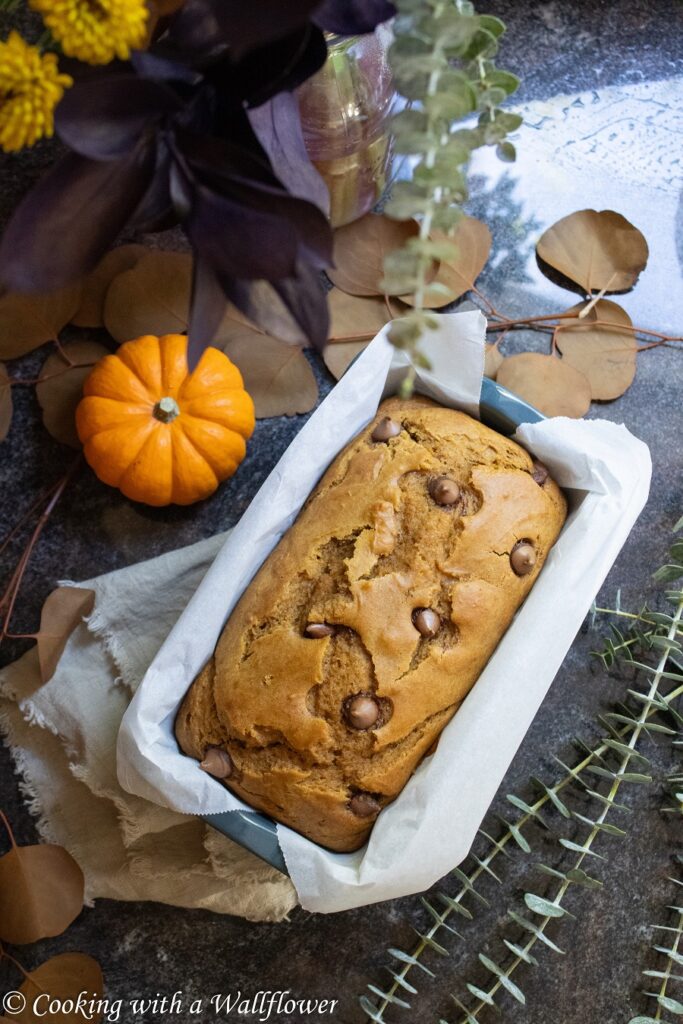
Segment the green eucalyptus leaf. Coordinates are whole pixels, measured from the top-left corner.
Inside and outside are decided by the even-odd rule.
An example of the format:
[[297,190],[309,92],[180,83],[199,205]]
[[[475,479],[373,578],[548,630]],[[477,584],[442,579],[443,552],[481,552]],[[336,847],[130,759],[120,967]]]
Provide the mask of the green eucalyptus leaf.
[[490,58],[496,55],[498,51],[498,46],[497,37],[491,32],[485,28],[480,27],[474,34],[471,40],[467,46],[462,52],[462,56],[469,60],[477,58]]
[[534,935],[536,939],[542,942],[551,949],[561,955],[564,955],[564,951],[557,946],[538,926],[527,918],[513,911],[509,911],[509,915],[512,921],[520,927]]
[[[415,932],[419,939],[429,948],[442,957],[449,957],[450,955],[448,950],[437,942],[433,937],[415,930]],[[463,938],[459,934],[449,927],[447,930],[456,935],[459,938]],[[443,927],[447,927],[445,924]]]
[[529,910],[544,917],[560,918],[568,915],[568,913],[563,907],[527,891],[524,895],[524,901]]
[[388,954],[401,962],[411,966],[418,967],[430,977],[435,977],[434,973],[425,966],[419,959],[412,955],[407,953],[400,949],[396,948],[390,948],[387,950]]
[[573,868],[568,870],[566,876],[568,880],[575,884],[578,884],[586,888],[593,889],[597,889],[602,887],[604,883],[588,875],[582,868]]
[[495,1004],[493,999],[490,994],[484,991],[471,983],[467,983],[466,987],[471,994],[477,999],[486,1004],[493,1007]]
[[674,998],[664,995],[657,995],[657,1003],[669,1012],[678,1015],[683,1015],[683,1003]]
[[381,999],[405,1009],[411,1009],[410,1003],[403,1000],[394,994],[385,992],[373,984],[368,984],[367,986],[368,990]]
[[516,148],[510,141],[505,141],[498,144],[496,148],[496,156],[503,162],[509,162],[507,163],[515,162],[516,158]]
[[527,950],[503,938],[503,941],[507,948],[517,957],[528,964],[534,966],[538,966],[538,962],[534,956]]
[[480,28],[484,29],[493,35],[497,40],[505,31],[506,25],[500,18],[490,15],[485,14],[478,16],[478,21]]
[[588,847],[582,846],[574,842],[563,837],[559,837],[559,843],[566,848],[574,852],[594,857],[601,860],[605,860],[606,858]]
[[509,72],[495,69],[486,74],[486,81],[489,86],[495,86],[503,90],[506,95],[510,95],[516,91],[521,83],[519,78],[515,75]]

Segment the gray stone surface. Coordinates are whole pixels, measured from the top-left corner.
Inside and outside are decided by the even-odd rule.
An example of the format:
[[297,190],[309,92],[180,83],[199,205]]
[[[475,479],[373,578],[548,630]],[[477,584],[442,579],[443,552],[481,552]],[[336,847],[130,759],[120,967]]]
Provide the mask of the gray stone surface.
[[[481,289],[509,314],[567,308],[576,298],[541,279],[533,260],[533,245],[541,229],[569,210],[594,205],[622,210],[640,225],[652,246],[652,262],[637,289],[623,301],[639,324],[661,330],[682,329],[680,262],[683,240],[676,206],[681,187],[683,7],[674,0],[521,4],[510,0],[480,4],[509,23],[502,62],[524,78],[519,101],[528,105],[519,167],[497,178],[487,165],[476,166],[472,208],[493,225],[496,260],[481,278]],[[102,901],[82,914],[66,935],[20,951],[28,967],[54,953],[79,949],[100,958],[111,997],[152,996],[182,990],[189,996],[288,988],[298,996],[336,998],[341,1004],[333,1019],[353,1024],[364,1019],[356,1000],[366,984],[386,985],[387,946],[412,947],[412,926],[423,929],[427,921],[416,896],[330,917],[294,912],[289,923],[262,925],[148,904],[131,905]],[[555,931],[566,956],[541,951],[539,969],[524,968],[517,977],[527,996],[526,1008],[504,1001],[505,1021],[620,1024],[645,1010],[640,969],[654,966],[646,924],[662,918],[664,905],[673,902],[671,856],[682,835],[660,812],[661,790],[634,786],[626,799],[633,813],[621,815],[630,837],[599,844],[609,860],[593,865],[605,884],[601,893],[572,892],[568,902],[574,917]],[[210,501],[190,509],[154,510],[130,503],[83,470],[52,517],[29,567],[13,622],[17,633],[36,628],[42,602],[58,578],[83,579],[204,537],[235,522],[305,418],[260,421],[244,466]],[[681,351],[657,349],[640,356],[636,383],[621,400],[593,408],[591,414],[622,422],[650,445],[655,469],[650,500],[603,588],[601,600],[610,603],[619,587],[626,607],[651,594],[650,574],[666,557],[672,523],[682,514]],[[577,637],[503,784],[493,809],[504,813],[504,793],[523,792],[529,774],[555,778],[552,754],[572,758],[571,737],[594,738],[596,716],[624,691],[626,679],[606,675],[589,656],[598,639],[584,629]],[[389,1021],[458,1020],[448,993],[463,996],[465,982],[482,980],[476,956],[481,949],[501,958],[500,924],[507,906],[518,907],[523,889],[544,884],[531,859],[518,855],[501,865],[503,886],[483,885],[492,902],[472,923],[461,921],[465,941],[449,940],[450,959],[429,958],[435,979],[419,973],[412,1011],[393,1010]],[[61,474],[73,456],[46,436],[32,388],[15,388],[16,412],[10,436],[0,450],[0,537],[41,489]],[[21,841],[30,842],[36,835],[5,750],[0,751],[0,802]],[[49,146],[2,164],[2,206],[5,214],[52,152]],[[658,778],[670,770],[673,754],[667,743],[657,739],[650,749]],[[14,375],[33,377],[45,354],[39,352],[11,365]],[[1,653],[5,662],[20,654],[26,642],[12,640]],[[528,343],[542,350],[542,336],[511,340],[509,351]],[[539,836],[536,847],[556,862],[552,841]],[[6,964],[0,966],[0,985],[12,988],[15,979]],[[18,544],[3,556],[4,577],[21,549]],[[193,1019],[186,1011],[175,1020],[215,1020],[210,1012]],[[322,396],[332,383],[318,366]],[[283,1015],[282,1024],[311,1018]],[[455,880],[446,879],[444,889],[455,892]]]

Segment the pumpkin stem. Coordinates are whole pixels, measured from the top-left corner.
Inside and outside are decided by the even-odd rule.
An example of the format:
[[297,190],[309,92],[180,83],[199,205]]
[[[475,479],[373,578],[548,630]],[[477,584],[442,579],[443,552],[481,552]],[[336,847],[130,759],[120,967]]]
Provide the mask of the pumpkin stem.
[[155,418],[164,423],[171,423],[180,413],[180,409],[176,401],[171,397],[164,397],[156,403],[153,410],[153,414]]

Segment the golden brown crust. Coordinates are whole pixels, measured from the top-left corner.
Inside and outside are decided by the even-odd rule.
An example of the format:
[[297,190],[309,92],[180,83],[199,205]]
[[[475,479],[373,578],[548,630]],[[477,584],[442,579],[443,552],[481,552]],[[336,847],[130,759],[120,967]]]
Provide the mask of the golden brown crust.
[[[359,817],[348,805],[355,793],[371,794],[381,807],[395,798],[478,677],[534,581],[565,520],[566,503],[555,481],[534,482],[532,457],[518,445],[462,413],[418,398],[383,402],[373,423],[335,459],[291,528],[248,587],[228,621],[212,659],[189,690],[178,715],[175,733],[184,752],[199,759],[211,745],[228,751],[235,768],[226,783],[241,799],[337,852],[357,849],[367,838],[375,816]],[[349,697],[371,695],[380,711],[373,728],[352,729],[345,712]],[[509,553],[520,540],[532,543],[537,556],[533,572],[519,577],[511,568]],[[459,485],[461,498],[455,505],[438,505],[430,495],[430,483],[443,474]],[[422,607],[437,611],[441,624],[434,638],[419,634],[411,614]],[[386,442],[373,442],[370,432],[387,415],[403,428]],[[335,623],[336,634],[311,640],[303,634],[308,623]]]

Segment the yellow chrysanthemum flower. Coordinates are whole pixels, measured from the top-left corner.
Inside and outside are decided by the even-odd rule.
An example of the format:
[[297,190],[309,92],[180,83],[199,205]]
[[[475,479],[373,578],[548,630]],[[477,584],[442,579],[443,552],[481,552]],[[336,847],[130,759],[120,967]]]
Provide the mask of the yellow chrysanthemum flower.
[[141,48],[146,40],[148,11],[145,0],[29,0],[30,6],[42,14],[44,22],[66,55],[91,64],[105,64],[117,57],[126,61],[130,56],[131,50]]
[[42,55],[38,48],[30,45],[16,32],[12,31],[5,42],[0,41],[0,148],[6,152],[12,152],[33,145],[39,138],[52,136],[54,124],[53,112],[65,89],[73,84],[71,77],[59,72],[56,54]]

